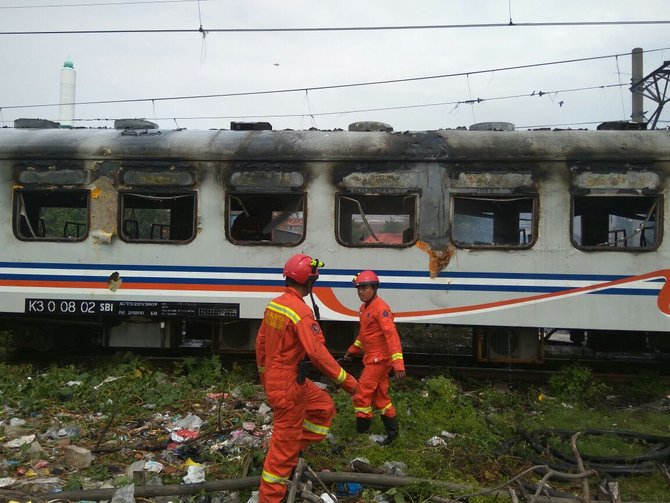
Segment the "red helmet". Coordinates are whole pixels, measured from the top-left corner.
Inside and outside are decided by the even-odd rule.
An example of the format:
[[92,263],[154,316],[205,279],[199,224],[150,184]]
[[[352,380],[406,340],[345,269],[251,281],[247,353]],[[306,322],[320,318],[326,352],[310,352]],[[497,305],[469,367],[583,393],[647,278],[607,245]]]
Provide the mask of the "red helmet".
[[369,270],[365,270],[355,275],[353,279],[353,284],[357,287],[360,285],[366,285],[379,286],[379,279],[377,275],[373,271]]
[[289,258],[284,266],[283,275],[284,277],[293,279],[300,284],[306,284],[310,278],[318,279],[319,275],[318,268],[324,266],[324,263],[317,259],[313,259],[309,256],[304,254],[296,254]]

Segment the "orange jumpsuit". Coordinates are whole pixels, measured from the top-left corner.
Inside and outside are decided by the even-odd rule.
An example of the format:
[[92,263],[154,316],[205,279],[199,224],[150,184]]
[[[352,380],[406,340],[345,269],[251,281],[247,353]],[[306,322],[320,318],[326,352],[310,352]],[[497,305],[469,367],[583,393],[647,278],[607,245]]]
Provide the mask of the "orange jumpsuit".
[[359,334],[354,343],[349,347],[348,352],[354,355],[364,352],[363,362],[364,368],[358,380],[359,385],[358,390],[353,397],[353,401],[356,416],[362,418],[373,418],[373,408],[380,411],[383,416],[396,417],[396,412],[388,393],[390,383],[389,376],[391,369],[398,371],[405,371],[401,344],[399,336],[395,326],[393,313],[387,303],[376,295],[367,305],[363,303],[359,309],[360,321]]
[[286,485],[298,460],[299,453],[312,443],[324,440],[335,416],[335,405],[329,394],[307,379],[301,384],[297,382],[299,363],[307,356],[316,368],[352,395],[357,386],[356,379],[345,372],[328,351],[322,331],[312,312],[296,289],[287,287],[284,293],[269,303],[265,310],[263,320],[256,339],[256,357],[261,382],[274,415],[272,436],[262,472],[259,494],[259,503],[280,503],[286,491]]

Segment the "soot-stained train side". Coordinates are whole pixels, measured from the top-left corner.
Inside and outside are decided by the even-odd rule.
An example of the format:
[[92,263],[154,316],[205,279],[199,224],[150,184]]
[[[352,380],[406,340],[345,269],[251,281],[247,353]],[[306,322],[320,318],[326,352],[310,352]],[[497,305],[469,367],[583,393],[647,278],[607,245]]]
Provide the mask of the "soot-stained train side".
[[11,332],[16,343],[42,349],[83,343],[113,347],[180,347],[195,339],[209,341],[216,352],[253,351],[253,339],[266,303],[283,289],[282,265],[293,253],[306,253],[326,263],[314,292],[331,348],[341,351],[352,341],[359,302],[350,280],[361,269],[374,269],[380,277],[385,300],[394,308],[398,324],[435,324],[473,327],[473,347],[480,360],[540,361],[546,328],[569,330],[575,340],[587,335],[591,344],[604,348],[641,341],[667,347],[670,336],[670,242],[667,237],[670,148],[670,131],[487,131],[441,130],[416,132],[362,131],[355,125],[348,131],[158,130],[151,123],[126,121],[118,129],[0,128],[0,238],[0,328]]

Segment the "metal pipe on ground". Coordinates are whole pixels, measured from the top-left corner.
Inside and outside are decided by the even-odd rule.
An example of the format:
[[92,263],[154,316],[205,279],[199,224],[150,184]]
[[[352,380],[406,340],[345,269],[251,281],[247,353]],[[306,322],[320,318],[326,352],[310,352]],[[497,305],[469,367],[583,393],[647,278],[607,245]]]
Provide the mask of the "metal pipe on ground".
[[[319,478],[326,484],[342,482],[356,482],[367,486],[380,488],[389,487],[397,487],[421,483],[426,483],[460,493],[473,492],[488,492],[487,488],[478,488],[441,481],[411,477],[402,477],[378,474],[347,472],[318,472]],[[180,496],[193,494],[253,488],[258,488],[260,481],[259,475],[234,479],[218,480],[194,484],[189,484],[158,486],[135,486],[134,491],[134,497]],[[84,500],[92,501],[103,500],[111,500],[118,488],[106,488],[102,489],[89,489],[37,495],[32,494],[31,499],[35,502],[45,501]],[[533,500],[538,503],[583,503],[577,498],[568,498],[537,496]],[[490,490],[489,494],[503,498],[510,499],[510,493],[505,490]],[[610,502],[592,500],[591,503],[608,503]]]

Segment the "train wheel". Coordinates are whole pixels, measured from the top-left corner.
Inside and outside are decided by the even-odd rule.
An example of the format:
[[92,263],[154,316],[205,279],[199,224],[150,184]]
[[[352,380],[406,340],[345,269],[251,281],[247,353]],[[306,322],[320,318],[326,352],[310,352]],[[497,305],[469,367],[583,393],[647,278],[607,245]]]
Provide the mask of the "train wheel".
[[589,330],[586,342],[587,347],[595,351],[610,352],[633,351],[639,351],[644,349],[646,345],[646,337],[644,333],[640,332],[614,331],[595,331]]
[[476,358],[481,361],[527,363],[541,363],[544,359],[544,351],[543,338],[536,328],[508,327],[476,327],[475,333]]
[[664,353],[670,353],[670,333],[656,332],[652,332],[647,334],[648,345],[650,349]]
[[570,330],[569,333],[570,341],[575,344],[580,344],[580,345],[584,343],[586,339],[586,332],[583,330]]

